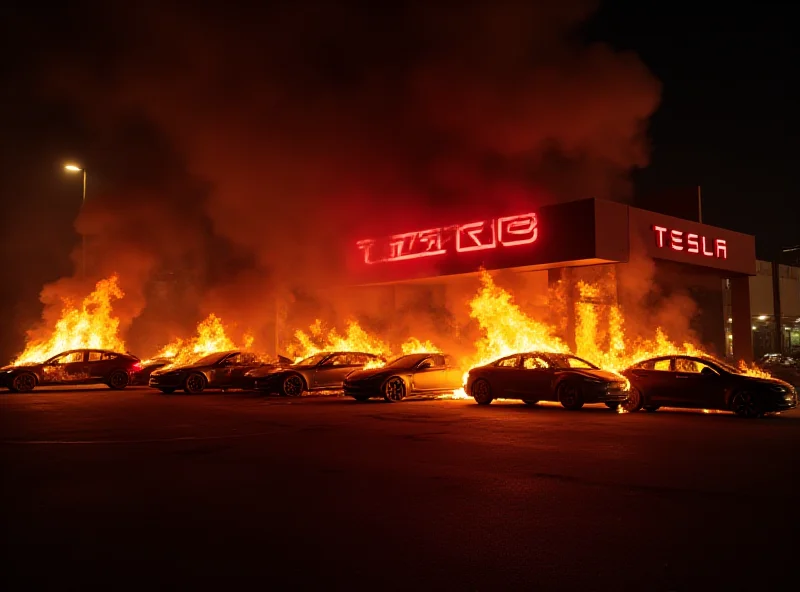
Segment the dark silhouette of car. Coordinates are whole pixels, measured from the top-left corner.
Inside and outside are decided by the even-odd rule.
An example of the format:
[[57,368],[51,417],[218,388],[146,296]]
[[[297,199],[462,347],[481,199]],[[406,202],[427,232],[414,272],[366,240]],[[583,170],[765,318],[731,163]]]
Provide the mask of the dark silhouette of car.
[[253,389],[270,393],[276,392],[286,396],[301,396],[305,391],[340,390],[346,375],[371,363],[383,363],[383,357],[363,352],[321,352],[288,366],[258,369],[249,372],[246,378],[254,380]]
[[800,358],[794,357],[788,355],[775,353],[771,353],[765,355],[756,363],[758,367],[764,370],[770,374],[775,378],[789,383],[797,389],[800,388]]
[[131,378],[131,385],[148,385],[150,376],[153,372],[170,364],[172,360],[168,358],[155,358],[141,362],[141,369],[134,374]]
[[356,371],[346,376],[344,383],[344,394],[354,398],[358,401],[364,401],[374,397],[382,397],[389,402],[399,402],[407,397],[421,395],[433,395],[449,393],[462,387],[463,373],[454,363],[451,356],[439,353],[416,353],[398,357],[382,367]]
[[275,364],[255,353],[238,351],[213,352],[191,363],[177,366],[167,365],[151,372],[148,384],[166,394],[171,394],[180,388],[189,394],[199,393],[208,388],[220,389],[245,388],[249,385],[245,375],[251,370],[265,366],[274,367]]
[[541,401],[558,401],[567,410],[578,410],[586,403],[605,403],[614,407],[627,399],[627,382],[622,376],[600,369],[592,363],[572,355],[541,352],[528,352],[503,357],[487,365],[469,370],[466,389],[479,405],[488,405],[495,399],[519,399],[528,404],[535,404]]
[[622,405],[623,409],[631,412],[640,410],[654,411],[663,406],[685,408],[729,410],[742,417],[755,418],[767,413],[791,409],[797,406],[797,392],[793,386],[781,380],[762,378],[746,375],[742,371],[719,360],[707,357],[674,355],[651,358],[638,363],[622,372],[631,382],[630,396]]
[[0,385],[14,392],[31,392],[36,386],[105,384],[115,390],[123,389],[131,383],[131,377],[141,369],[140,359],[130,354],[98,349],[78,349],[63,352],[41,363],[5,367],[0,370]]

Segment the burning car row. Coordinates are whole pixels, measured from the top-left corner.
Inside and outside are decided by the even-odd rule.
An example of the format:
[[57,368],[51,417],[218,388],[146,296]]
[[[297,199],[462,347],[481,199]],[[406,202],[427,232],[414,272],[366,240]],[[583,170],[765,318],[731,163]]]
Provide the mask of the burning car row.
[[797,387],[780,380],[749,375],[721,361],[705,356],[671,355],[642,360],[618,374],[601,369],[590,362],[570,354],[543,352],[514,353],[468,371],[465,375],[450,355],[436,352],[423,352],[404,355],[388,360],[367,352],[339,351],[317,353],[294,363],[288,359],[266,360],[256,354],[237,350],[211,353],[184,365],[174,365],[167,359],[144,362],[130,354],[97,349],[82,349],[63,352],[41,363],[10,366],[0,369],[0,385],[14,392],[28,392],[41,385],[105,384],[116,391],[132,384],[146,384],[168,395],[178,390],[193,394],[208,389],[246,389],[295,397],[311,391],[340,390],[359,402],[378,397],[396,403],[409,397],[451,394],[462,389],[480,405],[487,405],[496,399],[518,399],[531,406],[541,401],[557,401],[567,410],[579,410],[584,404],[603,403],[611,409],[633,412],[641,409],[652,412],[661,407],[673,407],[728,410],[748,419],[797,407]]

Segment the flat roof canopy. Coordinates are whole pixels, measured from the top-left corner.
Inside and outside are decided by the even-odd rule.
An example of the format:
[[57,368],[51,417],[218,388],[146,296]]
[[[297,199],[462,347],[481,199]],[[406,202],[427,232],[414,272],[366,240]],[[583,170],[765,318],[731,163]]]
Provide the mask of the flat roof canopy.
[[347,254],[348,270],[353,283],[383,283],[473,273],[483,267],[490,270],[510,268],[528,270],[627,262],[632,251],[643,251],[650,257],[713,269],[726,275],[754,275],[756,268],[754,237],[731,231],[631,207],[620,203],[594,199],[587,199],[516,212],[498,212],[497,216],[477,220],[459,221],[443,226],[424,226],[388,236],[366,237],[353,243]]

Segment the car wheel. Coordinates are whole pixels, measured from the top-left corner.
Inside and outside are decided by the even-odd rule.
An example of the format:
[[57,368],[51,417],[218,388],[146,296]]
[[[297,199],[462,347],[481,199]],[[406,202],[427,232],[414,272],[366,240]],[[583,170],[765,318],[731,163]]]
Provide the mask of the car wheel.
[[644,401],[643,397],[640,391],[635,388],[631,388],[628,397],[621,405],[624,410],[628,412],[634,412],[639,411],[643,407]]
[[565,409],[573,411],[581,409],[584,403],[579,386],[573,382],[565,381],[560,384],[558,388],[558,400]]
[[111,373],[108,380],[108,385],[111,389],[115,390],[119,390],[123,389],[128,385],[130,380],[128,374],[123,371],[119,370]]
[[489,405],[493,400],[490,383],[484,379],[479,379],[472,385],[471,394],[478,405]]
[[184,384],[184,391],[189,394],[196,394],[202,392],[206,387],[206,379],[199,371],[188,375]]
[[297,397],[301,396],[305,389],[305,385],[302,377],[297,374],[291,374],[285,378],[282,385],[282,393],[284,396]]
[[656,412],[660,407],[661,406],[657,406],[650,405],[646,406],[643,406],[643,410],[650,413]]
[[368,401],[370,397],[369,396],[361,395],[360,395],[352,397],[357,401],[360,402],[364,402]]
[[527,399],[528,400],[523,400],[523,404],[531,406],[536,405],[539,403],[539,400]]
[[389,402],[400,402],[406,397],[406,387],[402,378],[396,376],[388,379],[384,385],[383,389],[384,399]]
[[732,402],[732,409],[737,416],[747,418],[756,418],[762,416],[763,412],[761,404],[757,397],[746,391],[742,391],[735,395]]
[[161,388],[159,389],[162,393],[166,394],[170,394],[174,393],[176,389],[174,388]]
[[24,372],[14,377],[9,390],[19,393],[26,393],[32,391],[36,385],[36,378],[34,374],[28,372]]

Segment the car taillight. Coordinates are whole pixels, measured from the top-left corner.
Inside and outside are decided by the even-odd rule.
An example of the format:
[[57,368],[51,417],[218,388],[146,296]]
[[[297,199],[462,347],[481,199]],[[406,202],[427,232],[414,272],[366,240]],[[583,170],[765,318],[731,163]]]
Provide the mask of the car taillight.
[[134,372],[142,370],[142,365],[139,363],[134,363],[132,367],[132,369]]

